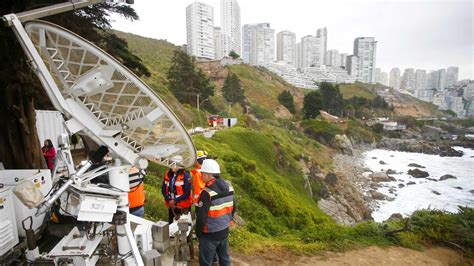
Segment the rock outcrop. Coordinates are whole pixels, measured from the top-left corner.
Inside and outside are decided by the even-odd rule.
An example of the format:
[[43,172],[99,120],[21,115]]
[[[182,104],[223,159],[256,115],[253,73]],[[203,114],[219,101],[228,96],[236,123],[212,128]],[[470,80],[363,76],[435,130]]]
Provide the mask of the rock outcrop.
[[447,174],[442,176],[439,178],[439,181],[441,181],[449,179],[456,179],[458,178],[452,175]]
[[429,176],[429,173],[425,171],[420,170],[416,168],[414,169],[410,169],[408,172],[408,174],[416,178],[424,178]]
[[339,135],[335,135],[334,140],[334,144],[335,148],[339,150],[342,153],[348,155],[353,155],[353,147],[351,142],[347,136],[345,134],[343,135],[337,134]]

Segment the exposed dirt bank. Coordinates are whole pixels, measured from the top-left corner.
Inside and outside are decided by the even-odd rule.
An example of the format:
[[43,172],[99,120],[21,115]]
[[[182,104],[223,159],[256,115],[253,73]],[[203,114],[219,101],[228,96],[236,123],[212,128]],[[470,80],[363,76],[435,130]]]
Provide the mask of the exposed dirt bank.
[[418,251],[400,247],[392,247],[386,248],[372,247],[350,251],[343,253],[326,252],[320,256],[298,256],[292,255],[288,252],[268,252],[259,256],[247,256],[240,254],[232,254],[232,265],[321,265],[325,266],[336,265],[413,265],[419,266],[428,265],[474,265],[472,259],[471,261],[464,259],[461,253],[451,249],[439,247],[430,248],[423,251]]

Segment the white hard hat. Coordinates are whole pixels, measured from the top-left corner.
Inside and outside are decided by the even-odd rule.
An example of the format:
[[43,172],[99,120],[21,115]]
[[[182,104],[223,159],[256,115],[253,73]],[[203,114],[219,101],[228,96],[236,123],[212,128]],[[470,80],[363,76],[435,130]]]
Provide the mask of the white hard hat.
[[216,174],[220,174],[220,167],[216,160],[211,159],[207,159],[205,160],[204,160],[202,165],[201,168],[201,172],[203,173]]

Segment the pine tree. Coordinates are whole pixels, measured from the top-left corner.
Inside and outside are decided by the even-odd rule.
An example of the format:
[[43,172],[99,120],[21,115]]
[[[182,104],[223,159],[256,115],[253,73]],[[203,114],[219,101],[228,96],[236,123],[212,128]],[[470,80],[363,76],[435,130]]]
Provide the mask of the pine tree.
[[284,106],[293,114],[297,111],[296,110],[294,103],[294,99],[290,92],[288,90],[284,90],[278,97],[279,102]]
[[318,91],[312,91],[305,95],[304,100],[304,104],[303,111],[305,120],[306,119],[311,119],[316,118],[319,114],[319,112],[322,108],[322,97],[320,92]]
[[230,57],[234,59],[236,59],[240,58],[240,55],[238,54],[233,50],[231,50],[229,54]]
[[214,95],[214,88],[210,82],[210,81],[200,69],[196,70],[194,63],[194,59],[184,52],[180,50],[174,52],[171,66],[167,74],[170,90],[181,103],[187,103],[194,106],[197,102],[197,95],[199,94],[201,102]]
[[225,80],[224,83],[222,90],[223,95],[226,101],[232,103],[232,104],[239,103],[243,105],[245,100],[244,91],[241,85],[240,80],[236,74],[231,73]]

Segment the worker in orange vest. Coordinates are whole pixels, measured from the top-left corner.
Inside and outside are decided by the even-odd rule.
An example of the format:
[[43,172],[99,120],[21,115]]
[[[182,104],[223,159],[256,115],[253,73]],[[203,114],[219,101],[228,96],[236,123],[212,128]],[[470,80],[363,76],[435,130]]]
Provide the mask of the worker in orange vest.
[[140,217],[144,217],[145,190],[144,192],[144,181],[145,171],[132,166],[129,170],[129,179],[130,189],[128,194],[129,204],[129,210],[130,214]]
[[166,171],[162,185],[162,193],[165,200],[165,204],[168,209],[169,216],[168,222],[171,224],[176,216],[183,214],[187,214],[190,210],[192,204],[191,183],[190,176],[189,172],[181,167],[182,161],[182,156],[175,156],[170,160],[173,161],[173,165],[170,169]]
[[201,192],[205,185],[204,181],[202,179],[201,170],[201,166],[203,162],[207,157],[207,152],[202,150],[198,150],[197,153],[197,159],[194,165],[194,169],[191,170],[191,172],[193,180],[193,202],[196,207],[197,205],[199,196]]
[[220,177],[220,167],[216,161],[212,159],[207,159],[203,161],[201,171],[203,180],[206,184],[200,195],[196,212],[196,234],[199,239],[199,261],[200,265],[212,265],[213,259],[217,253],[219,260],[219,265],[230,265],[230,260],[228,242],[229,228],[237,207],[235,203],[234,192],[232,185]]

